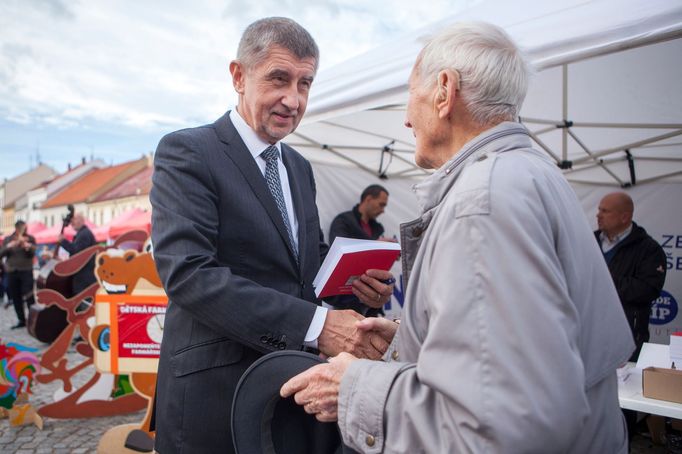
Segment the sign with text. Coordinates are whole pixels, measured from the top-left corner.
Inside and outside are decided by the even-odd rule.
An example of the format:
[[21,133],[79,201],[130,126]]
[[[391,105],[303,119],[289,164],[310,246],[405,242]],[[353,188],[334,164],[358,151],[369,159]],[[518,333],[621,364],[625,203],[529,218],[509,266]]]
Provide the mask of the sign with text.
[[96,324],[90,335],[95,354],[95,365],[101,372],[120,373],[150,372],[155,373],[157,369],[168,297],[160,291],[158,294],[134,295],[120,295],[97,293],[95,303],[95,312]]

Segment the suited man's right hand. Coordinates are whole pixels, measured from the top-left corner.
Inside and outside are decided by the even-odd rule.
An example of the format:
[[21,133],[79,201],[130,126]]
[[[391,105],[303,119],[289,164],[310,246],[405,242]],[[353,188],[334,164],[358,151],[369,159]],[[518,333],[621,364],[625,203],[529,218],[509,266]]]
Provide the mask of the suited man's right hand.
[[380,359],[388,348],[388,344],[381,336],[377,336],[373,331],[360,329],[356,326],[356,322],[365,318],[351,310],[330,310],[327,314],[324,326],[318,338],[318,347],[321,352],[330,357],[335,356],[342,352],[347,352],[359,358],[364,358],[376,360]]

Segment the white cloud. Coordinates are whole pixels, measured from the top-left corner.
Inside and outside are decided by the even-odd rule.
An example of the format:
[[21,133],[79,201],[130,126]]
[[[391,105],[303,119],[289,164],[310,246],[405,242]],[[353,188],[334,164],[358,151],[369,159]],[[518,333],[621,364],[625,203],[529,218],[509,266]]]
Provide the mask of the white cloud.
[[292,17],[310,31],[320,47],[322,70],[451,13],[452,6],[473,3],[479,0],[429,0],[428,5],[412,0],[376,0],[370,3],[351,0],[258,0],[196,0],[192,2],[181,0],[116,0],[0,0],[0,163],[0,178],[13,176],[26,170],[27,157],[40,151],[41,160],[64,171],[67,162],[80,161],[81,157],[93,155],[110,163],[134,159],[153,150],[163,134],[179,128],[211,122],[236,103],[228,70],[229,61],[235,56],[238,40],[244,28],[256,19],[274,15]]
[[174,1],[84,1],[78,2],[5,0],[0,7],[0,118],[19,123],[39,122],[60,127],[85,126],[89,121],[110,123],[142,128],[191,125],[199,121],[211,121],[236,102],[228,71],[228,63],[234,57],[239,37],[246,25],[258,18],[270,15],[281,15],[294,18],[311,32],[321,49],[321,68],[328,67],[447,14],[452,3],[443,0],[432,1],[428,7],[412,0],[361,2],[346,0],[307,2],[288,0],[251,1],[247,0],[220,1],[216,0]]

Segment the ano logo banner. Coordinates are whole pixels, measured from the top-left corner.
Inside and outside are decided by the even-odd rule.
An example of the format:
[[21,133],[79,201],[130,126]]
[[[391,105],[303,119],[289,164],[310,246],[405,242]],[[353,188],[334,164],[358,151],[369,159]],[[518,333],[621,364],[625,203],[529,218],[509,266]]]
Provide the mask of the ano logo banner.
[[650,323],[656,325],[663,325],[672,322],[676,317],[678,313],[678,305],[674,297],[669,293],[662,289],[660,296],[653,302],[650,317]]

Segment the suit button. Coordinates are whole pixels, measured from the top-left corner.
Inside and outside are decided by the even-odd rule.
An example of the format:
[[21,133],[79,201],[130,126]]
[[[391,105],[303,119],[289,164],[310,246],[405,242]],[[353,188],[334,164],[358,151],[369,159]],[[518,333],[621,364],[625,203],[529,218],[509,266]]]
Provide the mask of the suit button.
[[277,344],[277,348],[280,350],[284,350],[286,348],[286,344],[283,342],[281,342]]
[[372,447],[375,445],[375,437],[371,435],[367,435],[365,441],[367,445],[367,446]]
[[260,337],[260,342],[264,344],[267,344],[268,342],[268,337],[264,335]]
[[306,285],[304,281],[301,281],[300,284],[302,289],[305,289],[306,287]]
[[391,357],[392,359],[397,361],[399,357],[399,354],[397,350],[394,350],[391,355]]

